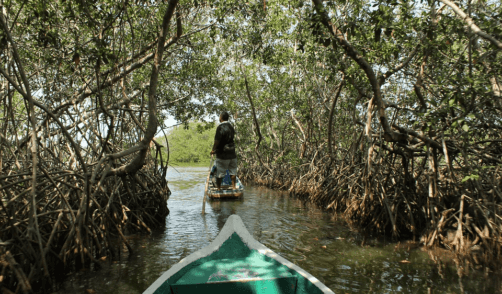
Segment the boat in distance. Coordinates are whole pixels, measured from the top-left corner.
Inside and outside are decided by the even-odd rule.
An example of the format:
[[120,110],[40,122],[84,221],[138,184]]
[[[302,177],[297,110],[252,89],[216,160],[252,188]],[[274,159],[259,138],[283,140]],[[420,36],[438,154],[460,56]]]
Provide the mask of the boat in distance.
[[253,238],[246,228],[238,215],[231,215],[218,235],[209,245],[188,256],[173,266],[154,282],[143,294],[170,294],[193,293],[223,294],[227,293],[250,294],[312,294],[335,293],[320,281],[296,265],[280,256]]
[[243,197],[244,191],[244,186],[240,181],[238,177],[236,177],[236,189],[232,189],[231,180],[227,169],[227,173],[223,179],[221,186],[221,190],[218,190],[215,183],[216,179],[214,173],[215,169],[213,169],[209,176],[207,180],[205,194],[206,192],[210,199],[217,200],[222,200],[239,199]]

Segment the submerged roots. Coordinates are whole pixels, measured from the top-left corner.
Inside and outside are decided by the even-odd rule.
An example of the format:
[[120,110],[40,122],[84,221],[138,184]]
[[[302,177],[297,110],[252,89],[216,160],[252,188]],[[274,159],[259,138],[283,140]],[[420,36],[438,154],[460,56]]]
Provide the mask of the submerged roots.
[[434,170],[427,166],[428,158],[416,158],[414,164],[407,164],[412,168],[404,168],[402,164],[395,164],[395,155],[391,154],[377,158],[376,163],[368,167],[367,162],[347,161],[333,161],[327,156],[318,156],[306,163],[295,166],[282,164],[271,168],[256,166],[240,168],[241,177],[244,181],[288,191],[293,195],[316,204],[326,209],[341,212],[353,223],[366,233],[390,234],[396,239],[411,238],[420,238],[421,243],[426,246],[441,246],[465,257],[474,264],[480,264],[493,268],[498,267],[501,261],[502,223],[501,212],[502,194],[500,190],[501,176],[499,169],[486,169],[479,171],[479,180],[462,180],[460,168],[451,170],[439,167]]
[[168,213],[167,202],[170,193],[163,172],[158,170],[151,163],[146,168],[132,176],[110,177],[97,181],[86,190],[86,179],[82,174],[48,165],[41,165],[36,185],[36,200],[34,213],[28,197],[21,197],[32,188],[26,184],[30,179],[29,173],[12,173],[8,176],[0,176],[0,288],[2,293],[48,292],[54,289],[59,279],[65,276],[65,270],[73,270],[90,266],[99,267],[100,260],[117,258],[120,253],[118,245],[123,242],[128,250],[132,250],[125,238],[124,234],[132,232],[150,232],[152,228],[163,226]]

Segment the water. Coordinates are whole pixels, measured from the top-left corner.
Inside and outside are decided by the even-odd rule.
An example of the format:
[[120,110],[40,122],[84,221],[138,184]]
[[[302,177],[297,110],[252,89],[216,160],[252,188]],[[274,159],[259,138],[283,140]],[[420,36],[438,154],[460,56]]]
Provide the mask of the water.
[[165,230],[148,235],[132,236],[128,237],[134,253],[130,256],[125,249],[121,260],[104,262],[104,268],[97,271],[84,271],[70,275],[58,293],[141,293],[166,270],[186,256],[207,245],[214,239],[230,214],[238,214],[252,235],[263,244],[304,269],[316,277],[337,293],[500,293],[502,288],[500,275],[481,271],[470,271],[467,275],[459,276],[459,269],[452,258],[442,251],[428,252],[412,245],[391,243],[376,239],[366,240],[365,245],[361,246],[363,239],[344,222],[332,214],[324,212],[284,193],[260,187],[246,187],[244,199],[240,201],[206,202],[206,216],[201,215],[202,199],[207,168],[189,168],[170,168],[167,176],[172,193],[168,203],[170,214],[167,218]]

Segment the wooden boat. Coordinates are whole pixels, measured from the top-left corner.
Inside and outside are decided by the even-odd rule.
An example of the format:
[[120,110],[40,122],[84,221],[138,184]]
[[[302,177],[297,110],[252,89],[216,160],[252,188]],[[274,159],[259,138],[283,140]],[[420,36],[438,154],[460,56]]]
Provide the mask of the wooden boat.
[[210,199],[237,199],[242,197],[244,193],[244,187],[237,176],[236,179],[236,185],[237,189],[232,189],[232,185],[225,185],[224,182],[221,186],[221,190],[217,190],[215,183],[215,178],[211,173],[208,178],[209,183],[206,183],[206,192]]
[[246,229],[240,217],[236,215],[231,215],[219,234],[211,244],[188,256],[169,269],[146,290],[144,294],[212,293],[219,294],[231,293],[294,294],[310,294],[333,293],[329,288],[304,270],[285,259],[255,240]]

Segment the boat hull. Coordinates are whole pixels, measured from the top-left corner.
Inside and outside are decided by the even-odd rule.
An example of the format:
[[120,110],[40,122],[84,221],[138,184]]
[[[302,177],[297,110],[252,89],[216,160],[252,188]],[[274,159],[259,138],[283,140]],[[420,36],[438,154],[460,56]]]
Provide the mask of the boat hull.
[[217,200],[226,199],[238,199],[242,197],[243,197],[243,191],[237,190],[225,189],[221,189],[223,190],[219,191],[215,188],[208,191],[208,194],[209,198],[214,200],[219,199]]
[[333,293],[331,290],[314,277],[301,268],[280,256],[257,241],[250,235],[239,216],[231,215],[220,233],[211,244],[188,256],[172,267],[151,285],[143,294],[207,293],[251,293],[274,294],[282,293],[301,294],[310,294]]
[[238,189],[232,189],[232,187],[228,185],[222,185],[219,191],[214,184],[214,180],[212,176],[209,178],[209,182],[206,186],[206,192],[209,198],[213,200],[224,200],[239,199],[243,197],[244,193],[244,187],[237,177],[237,183]]

